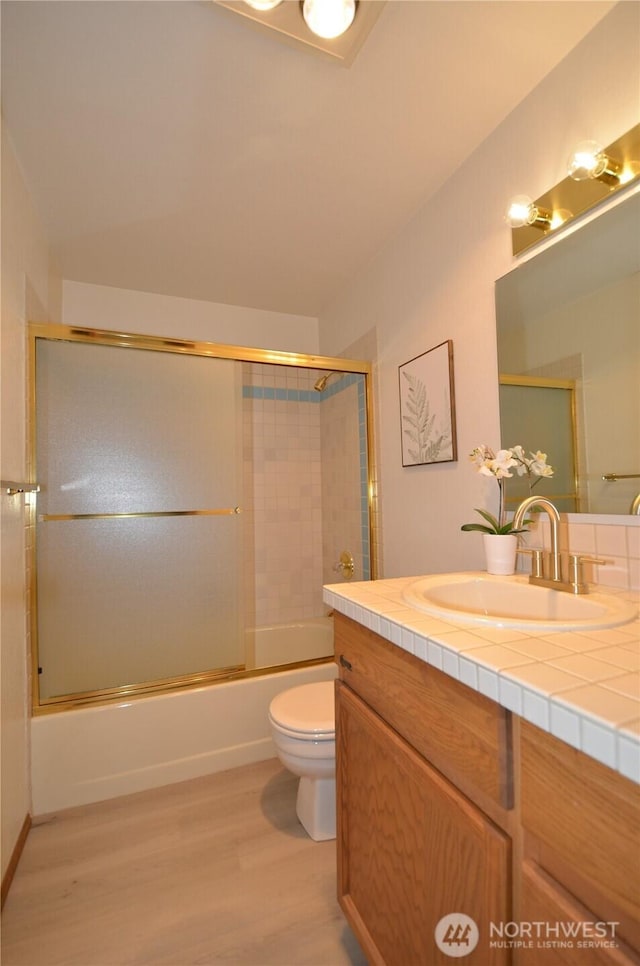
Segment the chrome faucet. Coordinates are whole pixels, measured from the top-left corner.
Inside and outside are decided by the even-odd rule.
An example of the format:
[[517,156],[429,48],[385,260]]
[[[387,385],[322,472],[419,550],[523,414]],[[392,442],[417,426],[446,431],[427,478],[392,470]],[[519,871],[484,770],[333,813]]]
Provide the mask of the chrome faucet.
[[561,518],[556,507],[546,498],[530,496],[519,505],[515,512],[513,520],[513,530],[522,529],[527,512],[535,507],[539,507],[547,512],[550,522],[550,543],[549,566],[546,573],[542,559],[542,550],[534,549],[530,551],[533,556],[533,567],[529,579],[530,583],[561,591],[577,594],[588,594],[589,588],[582,574],[582,562],[588,562],[598,564],[608,563],[603,559],[569,553],[569,579],[563,579],[561,555],[559,549],[558,529]]

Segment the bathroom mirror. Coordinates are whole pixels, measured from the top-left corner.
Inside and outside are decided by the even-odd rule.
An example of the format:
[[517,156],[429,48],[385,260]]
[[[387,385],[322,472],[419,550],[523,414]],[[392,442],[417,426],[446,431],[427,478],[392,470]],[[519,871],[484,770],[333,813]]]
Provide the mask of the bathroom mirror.
[[[506,275],[496,283],[496,309],[502,446],[522,445],[527,449],[547,451],[549,464],[563,468],[563,480],[558,493],[560,509],[597,514],[629,514],[640,484],[640,193],[636,192]],[[550,387],[570,391],[573,399],[560,403],[566,414],[564,421],[542,398]],[[522,395],[514,398],[514,385]]]

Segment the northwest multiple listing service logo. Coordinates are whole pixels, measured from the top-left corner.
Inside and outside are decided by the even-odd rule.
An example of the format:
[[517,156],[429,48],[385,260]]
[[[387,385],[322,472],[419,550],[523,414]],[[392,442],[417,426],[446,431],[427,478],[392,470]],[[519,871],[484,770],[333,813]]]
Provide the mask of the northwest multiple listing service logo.
[[478,943],[479,939],[479,930],[475,921],[470,917],[461,913],[451,913],[440,919],[435,929],[435,940],[439,949],[448,956],[454,958],[460,958],[471,953]]
[[[560,949],[571,949],[588,950],[617,948],[616,928],[620,923],[612,921],[510,921],[506,922],[489,922],[488,938],[488,948],[525,949],[551,952]],[[475,920],[463,913],[451,913],[440,919],[435,928],[434,936],[437,947],[447,956],[453,958],[462,958],[473,952],[480,940],[479,928]]]

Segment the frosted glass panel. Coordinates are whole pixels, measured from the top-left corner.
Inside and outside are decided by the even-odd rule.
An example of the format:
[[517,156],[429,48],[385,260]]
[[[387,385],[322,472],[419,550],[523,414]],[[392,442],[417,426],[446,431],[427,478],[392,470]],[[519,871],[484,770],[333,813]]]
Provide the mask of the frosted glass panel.
[[[38,638],[41,698],[123,686],[244,664],[243,637],[240,615],[241,549],[240,517],[236,515],[78,519],[78,515],[228,510],[241,505],[241,395],[239,362],[145,350],[39,340],[37,355],[37,471],[39,480],[37,550]],[[54,519],[62,514],[75,519]]]
[[[570,390],[556,387],[515,385],[501,384],[500,391],[501,430],[502,445],[508,447],[521,444],[526,452],[542,450],[547,453],[549,463],[554,469],[553,477],[538,480],[533,493],[553,500],[559,510],[573,512],[576,508],[574,452],[575,446],[572,412],[572,394]],[[506,481],[507,504],[512,507],[530,495],[527,476],[520,477],[514,476]]]
[[165,510],[188,510],[235,505],[239,502],[238,447],[238,425],[234,417],[235,397],[240,398],[239,364],[231,360],[76,343],[39,341],[37,360],[37,435],[38,477],[45,482],[38,506],[43,513],[118,513]]
[[38,538],[38,578],[40,693],[43,698],[158,680],[244,663],[238,636],[238,576],[227,547],[234,544],[239,520],[233,517],[191,517],[187,518],[53,521],[42,525]]

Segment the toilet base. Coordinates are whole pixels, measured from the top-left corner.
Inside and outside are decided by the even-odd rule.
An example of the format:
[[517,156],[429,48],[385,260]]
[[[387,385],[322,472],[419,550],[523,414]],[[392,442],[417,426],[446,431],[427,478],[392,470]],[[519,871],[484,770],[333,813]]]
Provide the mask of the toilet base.
[[302,777],[299,782],[296,805],[296,812],[299,820],[311,838],[316,841],[324,841],[336,838],[336,786],[335,777],[323,778]]

